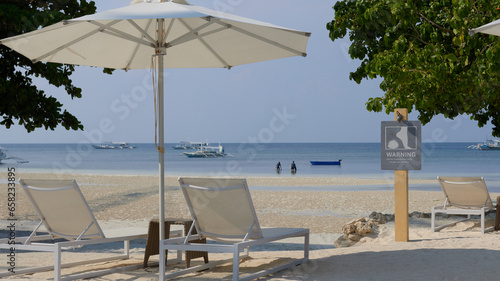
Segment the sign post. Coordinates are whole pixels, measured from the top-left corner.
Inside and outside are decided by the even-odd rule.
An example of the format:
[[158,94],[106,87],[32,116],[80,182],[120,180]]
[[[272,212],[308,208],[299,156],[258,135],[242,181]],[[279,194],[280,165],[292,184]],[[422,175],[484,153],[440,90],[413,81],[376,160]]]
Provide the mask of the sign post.
[[409,242],[408,191],[408,170],[421,170],[421,123],[418,121],[408,121],[408,109],[395,109],[394,121],[382,122],[381,139],[381,164],[382,170],[394,170],[395,210],[395,238],[396,242]]

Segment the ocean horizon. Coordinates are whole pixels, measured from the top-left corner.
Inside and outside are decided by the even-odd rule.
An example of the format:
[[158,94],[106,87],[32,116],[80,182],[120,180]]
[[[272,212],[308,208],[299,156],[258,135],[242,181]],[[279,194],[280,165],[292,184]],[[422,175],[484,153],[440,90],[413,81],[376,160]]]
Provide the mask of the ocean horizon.
[[[222,143],[227,156],[215,158],[189,158],[181,153],[194,150],[177,150],[173,148],[177,143],[166,143],[165,148],[165,176],[221,176],[244,177],[255,176],[274,177],[350,177],[372,179],[386,179],[390,182],[394,175],[393,171],[381,169],[381,143]],[[158,153],[153,143],[130,143],[135,149],[95,149],[90,144],[80,143],[53,143],[51,144],[1,144],[0,146],[7,149],[7,156],[14,158],[0,163],[0,171],[4,170],[2,178],[6,177],[8,167],[15,167],[18,174],[25,173],[83,174],[140,175],[158,175]],[[483,176],[491,188],[500,187],[500,151],[491,151],[468,149],[467,147],[476,143],[462,142],[458,143],[422,143],[422,169],[409,171],[409,179],[434,179],[438,176]],[[313,166],[308,162],[312,160],[341,160],[340,166]],[[290,164],[293,160],[297,165],[297,174],[290,173]],[[280,174],[276,173],[275,166],[279,160],[283,168]],[[413,185],[413,188],[424,190],[429,189],[429,185]],[[368,187],[377,190],[386,189],[392,186],[388,185]],[[311,190],[331,189],[331,187],[310,187]],[[343,187],[339,186],[337,190],[348,190],[353,188],[348,186]]]

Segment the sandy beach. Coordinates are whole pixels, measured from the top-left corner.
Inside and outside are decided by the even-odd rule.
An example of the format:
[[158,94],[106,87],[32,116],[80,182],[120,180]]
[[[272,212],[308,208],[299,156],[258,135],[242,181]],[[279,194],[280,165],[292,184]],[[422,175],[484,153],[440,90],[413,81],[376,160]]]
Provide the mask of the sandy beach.
[[[297,227],[311,229],[311,243],[310,262],[293,270],[288,270],[263,278],[263,280],[496,280],[500,270],[496,264],[500,255],[499,232],[480,234],[478,221],[461,223],[434,233],[430,229],[430,218],[410,218],[410,242],[394,242],[394,221],[377,226],[374,233],[362,239],[360,243],[346,248],[335,248],[333,243],[341,235],[343,226],[351,220],[368,216],[373,212],[394,214],[394,191],[275,191],[271,190],[252,190],[251,194],[260,223],[263,227]],[[126,226],[147,227],[150,220],[158,217],[158,181],[156,176],[74,174],[20,174],[16,178],[53,178],[76,179],[94,214],[103,227]],[[247,177],[249,186],[312,186],[365,185],[388,183],[382,180],[337,177]],[[177,177],[167,177],[165,183],[167,187],[165,208],[167,217],[191,218],[177,183]],[[243,271],[252,271],[271,262],[280,262],[272,258],[281,254],[285,257],[300,256],[301,250],[282,252],[279,246],[257,249],[241,265]],[[429,191],[409,191],[409,212],[430,213],[431,207],[443,203],[443,192]],[[20,189],[16,193],[16,216],[20,230],[29,230],[38,218],[27,199]],[[106,275],[97,280],[158,280],[158,267]],[[231,280],[231,263],[216,270],[188,275],[181,280]],[[143,263],[145,240],[132,243],[131,260],[95,265],[104,268],[118,264]],[[50,262],[52,258],[43,253],[24,253],[18,256],[20,266]],[[53,272],[11,277],[15,279],[51,279]],[[4,225],[8,215],[5,200],[0,200],[0,219]],[[92,269],[89,265],[80,268],[66,269],[63,273]],[[433,181],[422,179],[410,179],[410,183],[428,183]],[[285,247],[294,247],[298,241],[290,241]],[[1,261],[1,271],[6,270],[5,262]],[[69,255],[83,255],[79,250]],[[6,191],[6,184],[0,184],[1,189]],[[158,261],[158,256],[152,256],[151,261]],[[488,223],[493,224],[494,216],[489,218]],[[499,194],[492,193],[494,201]],[[105,252],[115,249],[100,249]],[[469,270],[472,263],[474,270]]]

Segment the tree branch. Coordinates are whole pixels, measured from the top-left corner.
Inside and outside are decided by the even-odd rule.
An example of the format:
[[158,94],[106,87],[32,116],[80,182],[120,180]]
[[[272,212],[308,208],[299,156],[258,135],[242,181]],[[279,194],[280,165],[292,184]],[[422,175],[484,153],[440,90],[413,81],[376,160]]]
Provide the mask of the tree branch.
[[414,38],[422,43],[422,44],[427,45],[430,43],[423,41],[417,31],[415,30],[419,36],[416,36],[412,34],[404,34],[402,35],[407,35]]
[[432,24],[434,26],[438,28],[448,32],[452,32],[452,30],[448,29],[445,28],[437,24],[430,20],[421,13],[419,12],[418,14],[424,19],[428,22]]
[[497,43],[499,41],[497,40],[493,42],[488,44],[485,46],[484,47],[484,48],[480,50],[479,54],[481,54],[492,46],[492,45]]

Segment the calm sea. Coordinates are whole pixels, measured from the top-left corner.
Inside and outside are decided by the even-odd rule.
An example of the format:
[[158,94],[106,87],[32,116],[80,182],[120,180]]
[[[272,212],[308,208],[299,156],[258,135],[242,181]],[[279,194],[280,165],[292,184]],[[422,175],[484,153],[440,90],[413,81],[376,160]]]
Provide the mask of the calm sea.
[[[380,143],[287,143],[253,144],[224,143],[224,149],[229,155],[223,158],[189,158],[182,154],[183,150],[172,149],[175,144],[166,144],[165,169],[167,175],[240,176],[269,176],[292,177],[289,167],[293,160],[297,165],[297,176],[353,176],[363,178],[393,178],[393,172],[380,170]],[[15,166],[18,172],[79,173],[120,174],[158,174],[158,154],[154,144],[145,143],[133,144],[136,149],[96,149],[86,142],[82,144],[0,144],[7,150],[7,155],[21,160],[10,160],[0,163],[0,179],[6,177],[2,176],[2,169],[6,172],[8,167]],[[496,192],[495,188],[500,187],[500,151],[486,151],[467,149],[472,143],[423,143],[422,148],[422,170],[408,172],[411,178],[425,178],[434,179],[438,176],[484,176],[491,192]],[[342,166],[311,166],[309,160],[337,160],[342,159]],[[280,175],[276,175],[275,166],[279,160],[284,168]],[[429,186],[415,185],[414,189],[429,189]],[[377,189],[391,188],[387,186],[369,187]],[[23,160],[28,163],[17,163]]]

